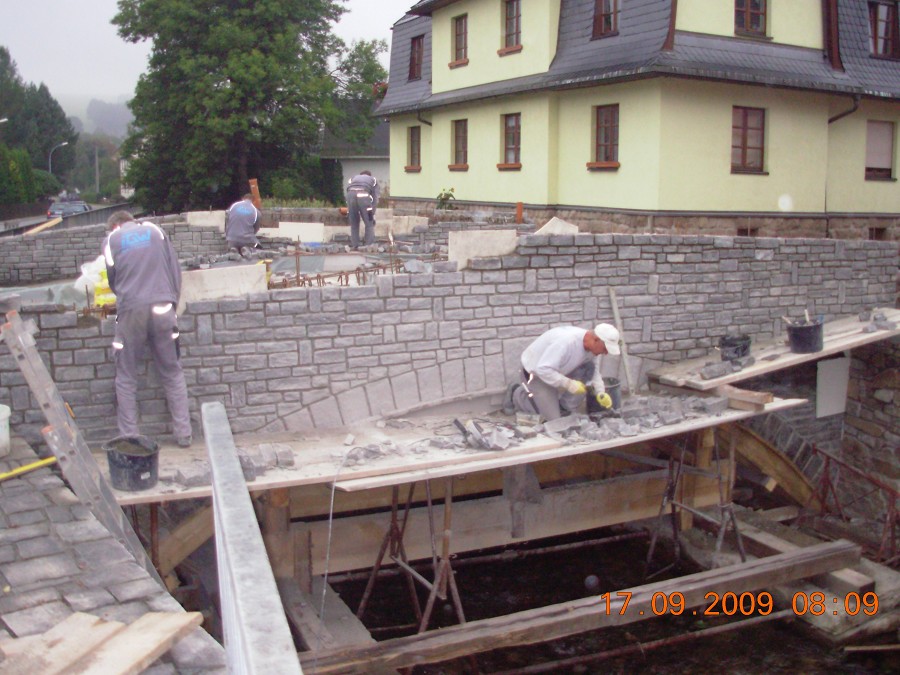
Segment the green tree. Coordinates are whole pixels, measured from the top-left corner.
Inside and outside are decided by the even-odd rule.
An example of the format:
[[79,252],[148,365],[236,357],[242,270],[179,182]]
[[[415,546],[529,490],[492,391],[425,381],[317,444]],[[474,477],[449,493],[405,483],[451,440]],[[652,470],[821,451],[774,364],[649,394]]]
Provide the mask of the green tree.
[[139,200],[149,209],[170,211],[190,207],[224,206],[247,190],[248,178],[257,177],[264,186],[266,174],[288,167],[302,165],[315,146],[320,130],[337,117],[333,96],[336,84],[327,68],[329,57],[339,54],[344,45],[331,32],[331,24],[343,14],[342,0],[131,0],[120,0],[114,21],[121,37],[130,42],[154,41],[148,71],[140,78],[131,107],[135,119],[122,150],[131,160],[127,181],[136,186]]
[[375,100],[374,87],[387,79],[388,74],[379,61],[379,55],[388,51],[388,46],[384,40],[354,41],[342,55],[335,75],[339,86],[337,94],[337,107],[340,112],[331,129],[333,134],[340,137],[344,142],[359,146],[368,142],[378,122],[377,118],[370,116]]
[[64,176],[74,166],[75,148],[78,136],[59,103],[52,96],[44,83],[37,86],[32,84],[25,87],[22,111],[23,119],[18,121],[18,126],[24,131],[24,137],[18,146],[26,149],[34,167],[49,169],[50,151],[56,146],[64,142],[69,144],[54,152],[52,157],[53,173],[58,176]]

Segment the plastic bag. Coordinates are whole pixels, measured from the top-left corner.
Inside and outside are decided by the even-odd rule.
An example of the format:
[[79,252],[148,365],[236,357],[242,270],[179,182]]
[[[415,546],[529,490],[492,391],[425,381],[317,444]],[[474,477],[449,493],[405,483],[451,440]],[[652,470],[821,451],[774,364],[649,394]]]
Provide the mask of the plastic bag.
[[115,304],[115,296],[111,291],[108,284],[106,267],[104,256],[100,255],[96,259],[86,263],[81,266],[81,276],[75,281],[75,289],[86,289],[94,294],[94,304],[100,306]]
[[96,259],[83,264],[81,267],[81,275],[75,282],[75,287],[78,289],[88,288],[88,290],[93,291],[96,285],[101,279],[101,272],[105,272],[105,261],[104,256],[100,255]]

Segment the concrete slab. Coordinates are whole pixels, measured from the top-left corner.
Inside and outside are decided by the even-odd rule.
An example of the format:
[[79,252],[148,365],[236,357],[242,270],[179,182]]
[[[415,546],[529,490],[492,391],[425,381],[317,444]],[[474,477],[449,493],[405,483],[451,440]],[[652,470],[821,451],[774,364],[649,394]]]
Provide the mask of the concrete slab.
[[278,228],[260,228],[258,235],[261,236],[277,238],[288,238],[295,241],[299,240],[302,244],[319,244],[325,242],[325,225],[320,222],[279,222]]
[[242,297],[252,293],[266,292],[267,288],[266,267],[261,264],[252,265],[247,264],[189,271],[185,271],[182,276],[182,294],[177,310],[181,315],[187,303],[202,300],[209,300],[230,297]]
[[196,211],[186,213],[187,224],[196,227],[214,227],[224,234],[225,216],[225,211]]
[[512,254],[516,248],[518,235],[515,229],[509,230],[475,231],[449,231],[449,239],[448,260],[457,262],[458,269],[462,270],[468,267],[469,259],[477,257],[491,257]]

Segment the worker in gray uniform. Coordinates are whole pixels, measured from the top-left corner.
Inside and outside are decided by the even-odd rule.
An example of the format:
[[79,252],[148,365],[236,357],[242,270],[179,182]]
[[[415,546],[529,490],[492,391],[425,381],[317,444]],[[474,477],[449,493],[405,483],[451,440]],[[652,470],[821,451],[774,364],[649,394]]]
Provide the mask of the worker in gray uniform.
[[528,346],[521,356],[522,372],[522,384],[511,386],[508,395],[516,411],[532,414],[538,413],[546,422],[574,412],[585,398],[590,387],[592,391],[588,404],[588,411],[611,408],[612,400],[606,390],[600,371],[599,355],[620,355],[619,331],[611,324],[601,323],[592,330],[571,326],[556,327],[545,332]]
[[260,212],[253,203],[252,194],[246,193],[241,200],[232,204],[226,212],[225,233],[229,248],[234,252],[239,252],[243,258],[250,258],[251,250],[260,246],[257,236],[260,226]]
[[360,244],[359,229],[361,218],[365,226],[365,245],[369,246],[375,243],[375,215],[380,194],[380,188],[376,180],[367,169],[349,180],[346,195],[351,238],[351,248],[358,249]]
[[180,447],[190,447],[192,436],[186,384],[180,361],[176,309],[181,289],[181,270],[173,246],[162,229],[150,221],[136,222],[127,211],[116,211],[108,220],[110,231],[102,245],[109,285],[116,297],[116,320],[113,344],[116,373],[117,425],[122,436],[139,436],[137,393],[139,367],[144,357],[145,349],[149,350],[164,388],[177,442]]

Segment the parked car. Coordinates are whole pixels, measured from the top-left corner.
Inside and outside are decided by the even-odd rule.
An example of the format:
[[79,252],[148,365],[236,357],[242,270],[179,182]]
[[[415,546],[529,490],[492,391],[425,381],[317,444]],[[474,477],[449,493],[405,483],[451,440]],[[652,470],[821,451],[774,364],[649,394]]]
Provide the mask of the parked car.
[[47,217],[52,218],[59,217],[64,218],[73,215],[85,212],[90,211],[91,207],[83,201],[72,201],[70,202],[56,202],[51,205],[47,212]]

